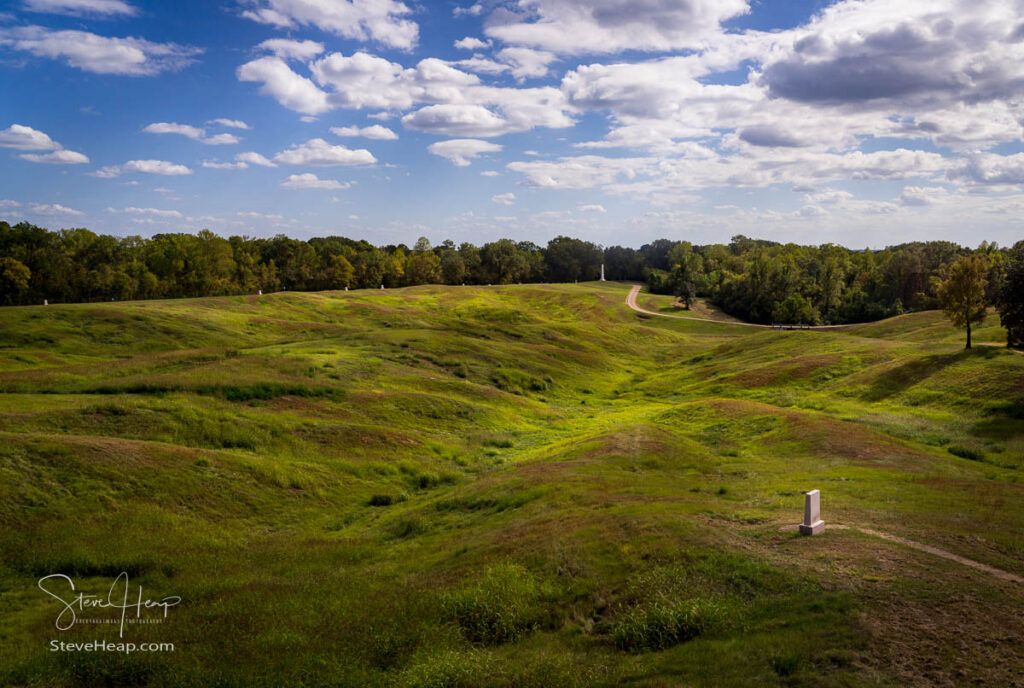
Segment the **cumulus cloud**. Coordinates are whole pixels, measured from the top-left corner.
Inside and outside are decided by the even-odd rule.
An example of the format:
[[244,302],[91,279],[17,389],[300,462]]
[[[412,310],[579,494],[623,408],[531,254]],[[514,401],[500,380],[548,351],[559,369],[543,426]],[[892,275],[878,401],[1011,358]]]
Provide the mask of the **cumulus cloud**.
[[64,149],[60,144],[52,139],[45,133],[23,125],[13,124],[5,130],[0,131],[0,147],[32,151],[52,151],[48,153],[23,153],[19,157],[29,162],[45,164],[80,164],[89,162],[89,158],[81,153]]
[[516,197],[514,193],[505,193],[492,196],[492,202],[502,205],[509,206],[513,205],[515,203]]
[[561,90],[552,87],[534,88],[506,88],[483,85],[478,76],[461,70],[442,60],[427,57],[411,69],[363,51],[349,56],[334,52],[310,64],[311,79],[294,71],[279,58],[262,58],[239,67],[239,79],[263,82],[263,92],[274,97],[283,105],[297,111],[318,114],[336,108],[406,111],[417,105],[426,106],[414,113],[408,113],[402,121],[408,127],[441,135],[465,137],[486,137],[528,130],[534,127],[567,127],[572,125],[571,110]]
[[31,162],[46,164],[82,164],[90,162],[89,158],[83,154],[73,151],[61,149],[45,154],[22,154],[18,157]]
[[454,41],[454,47],[459,49],[476,50],[484,49],[490,47],[491,44],[490,40],[486,42],[474,37],[463,37],[465,38]]
[[208,145],[216,145],[235,144],[240,141],[235,135],[226,133],[208,136],[205,129],[188,125],[173,123],[160,122],[147,125],[142,131],[146,133],[163,134],[177,134]]
[[222,127],[242,129],[243,130],[249,130],[250,128],[248,124],[243,121],[224,118],[218,118],[209,121],[208,124],[214,124]]
[[283,188],[296,189],[312,189],[343,190],[351,187],[351,183],[347,182],[343,183],[332,179],[319,179],[315,174],[309,173],[303,174],[295,174],[291,175],[280,184]]
[[333,145],[321,138],[313,138],[302,144],[297,144],[279,153],[274,157],[274,161],[281,164],[312,166],[346,166],[372,164],[377,162],[376,158],[366,149],[350,149],[342,145]]
[[583,204],[585,205],[580,205],[578,209],[582,212],[590,212],[605,213],[607,212],[603,205],[597,204]]
[[136,215],[145,215],[164,218],[169,218],[182,219],[183,215],[179,211],[173,210],[168,210],[152,208],[143,208],[130,206],[119,210],[111,207],[107,207],[107,212],[114,213],[122,213]]
[[1019,185],[1024,184],[1024,153],[1003,156],[997,154],[980,153],[967,156],[958,166],[949,171],[948,176],[950,180],[963,182],[972,185]]
[[947,191],[942,187],[921,187],[909,186],[904,189],[898,200],[904,205],[909,206],[928,206],[943,201],[947,196]]
[[325,92],[320,90],[311,80],[296,73],[280,57],[265,57],[241,65],[235,74],[240,81],[262,83],[260,92],[270,96],[286,107],[300,113],[311,115],[320,114],[332,109]]
[[313,26],[323,31],[354,40],[379,42],[389,47],[408,50],[414,47],[418,40],[418,24],[404,18],[412,12],[404,3],[393,0],[263,0],[253,9],[243,11],[242,16],[258,22],[280,27]]
[[276,164],[259,153],[253,152],[244,152],[235,156],[236,161],[249,164],[267,167],[276,167]]
[[0,209],[16,208],[21,206],[21,203],[9,199],[0,200]]
[[38,57],[61,60],[73,67],[93,73],[144,76],[179,70],[195,62],[202,49],[173,43],[156,43],[134,37],[122,38],[107,37],[84,31],[70,30],[53,30],[38,26],[0,27],[0,46],[30,53]]
[[17,124],[13,124],[5,130],[0,131],[0,147],[22,150],[51,150],[61,147],[46,134],[27,126]]
[[80,15],[135,16],[139,13],[135,7],[121,0],[25,0],[24,5],[26,10],[34,12],[60,14],[76,16]]
[[258,45],[256,49],[270,52],[283,59],[310,60],[324,52],[324,44],[312,40],[268,39]]
[[469,166],[472,160],[485,153],[502,151],[503,146],[476,139],[453,139],[434,143],[428,146],[428,151],[433,154],[445,158],[457,166]]
[[29,206],[31,212],[41,215],[64,216],[83,216],[84,212],[58,204],[42,204],[34,203]]
[[511,47],[503,49],[497,53],[497,58],[509,66],[513,75],[520,79],[541,77],[546,76],[549,70],[548,65],[557,59],[556,55],[550,52],[520,47]]
[[370,126],[361,128],[356,126],[344,127],[333,127],[329,130],[335,135],[341,137],[360,137],[379,140],[397,140],[398,136],[395,132],[388,128],[381,125],[372,125]]
[[620,52],[625,50],[664,51],[699,48],[718,33],[722,22],[748,12],[748,0],[590,0],[584,4],[577,0],[519,0],[512,10],[501,8],[492,13],[486,25],[485,34],[509,44],[533,47],[561,54],[603,54]]
[[192,170],[183,165],[159,160],[131,160],[121,165],[109,166],[104,167],[90,174],[100,178],[113,178],[126,173],[140,173],[173,176],[180,176],[192,174]]

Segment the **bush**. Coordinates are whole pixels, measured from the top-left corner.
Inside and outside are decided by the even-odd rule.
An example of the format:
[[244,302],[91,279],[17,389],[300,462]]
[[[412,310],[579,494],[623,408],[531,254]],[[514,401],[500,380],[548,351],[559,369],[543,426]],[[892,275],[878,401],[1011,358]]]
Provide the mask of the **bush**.
[[962,458],[975,461],[984,461],[986,455],[981,451],[960,445],[951,445],[946,449],[949,453]]
[[692,600],[676,604],[659,602],[645,608],[636,608],[612,626],[612,639],[618,649],[633,652],[648,650],[662,650],[692,639],[709,632],[720,624],[724,615],[720,607],[709,600]]
[[505,563],[488,569],[483,578],[456,591],[446,593],[442,598],[442,607],[446,614],[458,624],[468,641],[487,645],[497,645],[518,640],[539,627],[545,616],[545,610],[540,604],[546,590],[527,569],[517,564]]

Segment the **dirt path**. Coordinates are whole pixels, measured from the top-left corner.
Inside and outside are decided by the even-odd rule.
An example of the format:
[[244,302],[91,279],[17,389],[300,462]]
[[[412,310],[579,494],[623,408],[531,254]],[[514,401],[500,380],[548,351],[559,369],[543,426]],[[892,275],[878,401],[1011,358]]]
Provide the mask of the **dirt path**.
[[[876,537],[900,544],[982,571],[1000,579],[1024,585],[1024,578],[1017,575],[974,560],[969,559],[945,550],[890,534],[863,527],[837,524],[828,524],[825,530],[855,530]],[[796,530],[798,526],[786,526],[782,530]]]
[[[641,289],[640,285],[633,286],[626,299],[626,304],[635,311],[645,314],[654,316],[700,322],[711,323],[767,329],[774,329],[774,326],[738,321],[732,321],[676,315],[660,313],[644,309],[637,305],[637,297]],[[798,329],[821,330],[826,330],[846,328],[852,325],[829,325],[827,326],[802,326]]]

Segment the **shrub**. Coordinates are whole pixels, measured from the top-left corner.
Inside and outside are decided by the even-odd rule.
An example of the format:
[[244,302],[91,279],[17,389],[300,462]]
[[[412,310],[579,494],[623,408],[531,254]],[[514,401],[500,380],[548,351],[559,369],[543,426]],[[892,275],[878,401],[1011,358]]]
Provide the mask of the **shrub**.
[[960,445],[951,445],[946,449],[949,453],[962,458],[975,461],[983,461],[985,458],[985,454],[981,451]]
[[458,624],[468,641],[487,645],[497,645],[518,640],[539,627],[545,616],[545,611],[540,602],[545,593],[545,589],[528,570],[518,564],[506,563],[488,569],[483,578],[478,581],[453,592],[446,593],[442,598],[442,607],[446,614]]
[[724,615],[720,606],[710,601],[697,599],[675,604],[659,602],[647,607],[634,609],[612,626],[612,639],[618,649],[633,652],[648,650],[662,650],[692,639],[709,632],[720,624]]

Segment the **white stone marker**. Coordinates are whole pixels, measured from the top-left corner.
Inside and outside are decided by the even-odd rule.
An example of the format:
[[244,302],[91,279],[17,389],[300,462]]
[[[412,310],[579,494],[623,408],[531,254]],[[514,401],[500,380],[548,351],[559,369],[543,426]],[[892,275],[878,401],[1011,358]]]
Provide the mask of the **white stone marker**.
[[601,274],[600,281],[604,282],[605,280],[606,282],[605,275],[605,267],[603,263],[601,266]]
[[262,296],[262,290],[260,290],[262,289],[258,290],[258,295],[261,296]]
[[44,306],[48,306],[48,300],[46,299],[44,299],[43,304]]
[[805,506],[804,521],[799,527],[800,534],[805,535],[815,535],[823,533],[825,528],[825,523],[820,517],[820,491],[816,489],[809,492],[805,493]]

